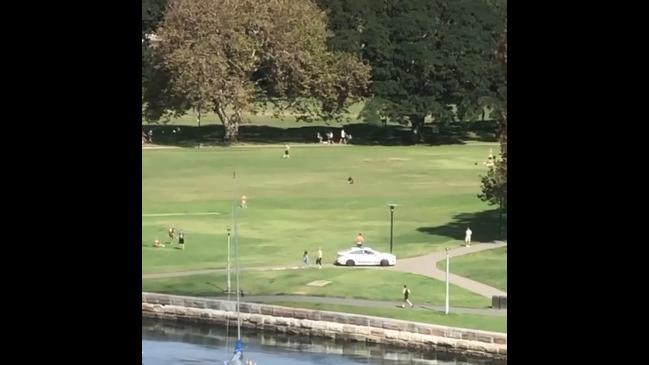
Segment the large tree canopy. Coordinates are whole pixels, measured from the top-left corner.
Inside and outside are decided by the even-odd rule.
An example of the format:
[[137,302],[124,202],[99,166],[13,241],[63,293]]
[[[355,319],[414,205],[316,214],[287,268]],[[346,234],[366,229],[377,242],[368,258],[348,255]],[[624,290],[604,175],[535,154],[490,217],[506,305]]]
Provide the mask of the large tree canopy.
[[152,49],[157,76],[153,78],[159,84],[145,95],[147,108],[146,115],[153,118],[160,117],[164,111],[183,112],[191,108],[201,112],[214,111],[225,127],[227,140],[236,140],[243,111],[255,108],[259,101],[271,101],[280,108],[289,108],[304,116],[332,117],[340,114],[348,104],[366,92],[370,74],[370,67],[360,62],[357,56],[342,52],[332,53],[327,50],[327,15],[309,0],[170,0],[164,18],[155,32],[159,40]]
[[367,106],[366,114],[412,124],[413,128],[421,128],[426,116],[432,116],[435,121],[444,122],[478,116],[485,106],[497,107],[506,97],[501,87],[504,82],[504,74],[494,60],[494,50],[503,31],[506,17],[505,0],[387,0],[383,1],[365,0],[317,0],[329,12],[330,28],[336,35],[329,41],[333,49],[357,53],[372,66],[372,80],[371,93],[374,98]]

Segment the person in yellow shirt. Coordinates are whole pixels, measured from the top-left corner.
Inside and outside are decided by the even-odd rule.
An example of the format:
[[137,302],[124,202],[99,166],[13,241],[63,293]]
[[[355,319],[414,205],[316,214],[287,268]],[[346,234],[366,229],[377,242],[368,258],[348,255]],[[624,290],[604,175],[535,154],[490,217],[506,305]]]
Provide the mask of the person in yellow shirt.
[[241,196],[241,205],[240,203],[241,208],[247,208],[247,198],[245,194]]
[[355,243],[357,247],[362,247],[365,242],[365,240],[362,234],[363,233],[358,233],[357,237],[356,235]]

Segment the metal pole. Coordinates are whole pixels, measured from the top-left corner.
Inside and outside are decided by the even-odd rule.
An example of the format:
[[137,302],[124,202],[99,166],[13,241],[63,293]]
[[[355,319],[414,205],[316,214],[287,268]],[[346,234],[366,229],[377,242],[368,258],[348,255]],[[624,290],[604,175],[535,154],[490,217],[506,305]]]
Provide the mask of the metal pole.
[[231,256],[230,252],[231,248],[231,236],[230,229],[228,226],[227,233],[227,292],[231,294],[231,265],[230,267]]
[[393,217],[394,209],[392,206],[390,209],[391,216],[390,235],[390,253],[394,252],[393,251]]
[[448,248],[446,248],[446,289],[445,310],[445,314],[449,314],[449,278],[450,258]]
[[503,208],[502,203],[502,197],[500,197],[499,200],[499,235],[501,239],[503,238],[502,229]]

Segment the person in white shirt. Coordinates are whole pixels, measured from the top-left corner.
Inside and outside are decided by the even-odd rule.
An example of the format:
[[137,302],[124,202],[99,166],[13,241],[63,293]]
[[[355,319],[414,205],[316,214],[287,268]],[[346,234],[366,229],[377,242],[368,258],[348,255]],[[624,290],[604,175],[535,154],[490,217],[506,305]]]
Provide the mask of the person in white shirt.
[[465,245],[468,247],[470,247],[471,242],[471,238],[472,232],[470,228],[467,228],[466,232],[465,233]]
[[344,130],[345,129],[341,129],[340,135],[341,134],[340,144],[345,144],[346,142],[346,134]]

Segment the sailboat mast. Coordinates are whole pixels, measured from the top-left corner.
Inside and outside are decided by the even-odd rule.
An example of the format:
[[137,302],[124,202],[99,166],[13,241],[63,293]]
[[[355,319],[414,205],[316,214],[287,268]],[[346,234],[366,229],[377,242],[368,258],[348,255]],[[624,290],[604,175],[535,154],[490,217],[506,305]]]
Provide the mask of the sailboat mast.
[[[241,328],[240,305],[240,279],[239,272],[240,274],[239,253],[239,238],[238,215],[238,206],[235,199],[234,206],[234,245],[235,257],[236,279],[236,297],[237,325],[237,339],[241,341]],[[236,169],[233,174],[233,177],[235,181],[235,190],[238,197],[238,183],[236,179]]]

